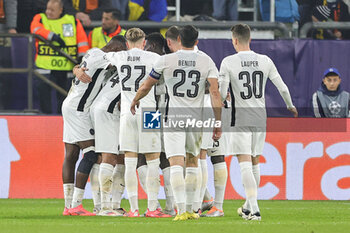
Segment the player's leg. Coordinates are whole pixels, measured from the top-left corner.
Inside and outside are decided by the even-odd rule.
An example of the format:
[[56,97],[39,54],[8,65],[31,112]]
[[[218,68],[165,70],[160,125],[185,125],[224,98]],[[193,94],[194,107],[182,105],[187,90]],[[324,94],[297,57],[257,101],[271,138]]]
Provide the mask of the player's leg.
[[101,209],[101,202],[100,187],[99,176],[100,166],[102,159],[101,155],[99,155],[97,161],[93,166],[89,175],[90,179],[91,189],[94,206],[93,213],[98,214]]
[[205,215],[208,217],[217,217],[224,216],[223,208],[223,204],[228,173],[227,172],[227,168],[224,155],[218,155],[216,156],[212,155],[211,157],[211,161],[213,165],[214,169],[214,178],[215,196],[214,205],[212,209]]
[[174,197],[170,181],[170,165],[169,161],[166,157],[165,153],[163,152],[161,152],[160,157],[160,168],[162,169],[164,182],[164,190],[166,197],[166,203],[164,211],[164,213],[174,216],[176,215],[175,209],[174,206]]
[[[183,175],[184,161],[184,156],[180,155],[181,156],[172,156],[167,159],[169,159],[170,167],[170,181],[174,196],[175,201],[177,208],[177,217],[182,215],[186,213],[186,192],[185,179]],[[187,216],[186,218],[180,220],[187,220]]]
[[121,207],[121,202],[122,196],[124,192],[125,186],[125,169],[124,154],[121,154],[117,156],[117,162],[114,168],[113,175],[112,194],[112,207],[114,211],[121,211],[126,212]]
[[[159,176],[159,169],[160,161],[159,157],[160,153],[146,153],[148,154],[145,154],[148,170],[147,168],[146,181],[146,186],[148,201],[148,208],[145,216],[148,217],[156,217],[158,216],[158,212],[161,214],[160,210],[158,208],[158,196],[160,183]],[[157,213],[153,212],[156,211]]]
[[130,217],[135,216],[139,216],[138,197],[138,182],[136,172],[137,162],[138,158],[138,154],[135,152],[125,151],[125,184],[128,195],[130,206],[130,212],[128,213],[128,217],[130,213]]
[[74,184],[75,166],[77,161],[79,157],[80,149],[77,145],[73,144],[65,143],[65,156],[62,169],[62,175],[63,185],[65,204],[65,208],[63,214],[64,215],[69,215],[68,210],[71,206],[72,201],[73,197],[74,188]]
[[147,193],[146,178],[148,168],[145,155],[143,154],[138,154],[137,169],[139,179],[141,186],[145,192],[146,193]]
[[173,132],[164,132],[164,145],[166,154],[170,164],[170,183],[173,191],[174,197],[175,202],[177,207],[177,215],[174,219],[175,221],[180,220],[187,220],[185,201],[186,201],[186,193],[184,173],[184,160],[186,153],[185,144],[186,146],[185,132],[181,131],[175,131]]
[[[206,157],[206,152],[204,153],[202,153],[203,150],[201,149],[201,154],[200,152],[198,164],[197,181],[196,191],[195,192],[193,205],[193,209],[195,213],[201,214],[201,207],[203,198],[201,195],[201,193],[202,189],[203,188],[203,192],[203,194],[206,187],[207,181],[207,177],[203,177],[201,165],[200,160],[201,162],[201,157]],[[204,186],[204,189],[203,187],[201,186]]]
[[[186,195],[186,212],[190,213],[191,215],[195,210],[193,209],[193,205],[195,197],[196,191],[198,187],[197,183],[198,179],[198,156],[194,156],[193,154],[187,153],[186,158],[186,175],[185,179]],[[198,215],[193,215],[193,218],[197,218],[200,216]],[[192,219],[192,214],[191,217]]]
[[111,190],[112,186],[112,182],[114,167],[116,163],[116,155],[111,153],[102,153],[102,161],[100,165],[99,176],[99,181],[101,193],[101,215],[112,215],[112,208],[110,200]]
[[255,213],[260,212],[259,209],[257,202],[257,187],[255,179],[253,174],[252,167],[252,157],[251,155],[243,154],[239,154],[241,155],[237,155],[238,161],[240,166],[241,172],[242,183],[244,187],[246,196],[246,199],[249,205],[249,209],[250,213]]
[[127,192],[129,200],[130,206],[130,210],[126,216],[133,217],[139,217],[138,196],[138,183],[136,171],[137,163],[138,159],[139,141],[139,136],[138,125],[137,121],[138,119],[136,114],[135,116],[130,113],[130,114],[121,115],[120,120],[120,130],[119,134],[120,150],[125,152],[125,160],[124,158],[125,166],[125,185]]
[[95,215],[87,211],[82,207],[82,202],[84,194],[86,184],[90,173],[93,166],[97,161],[98,157],[98,153],[95,153],[94,140],[88,140],[86,141],[78,142],[79,147],[83,150],[84,157],[80,162],[77,171],[76,176],[76,180],[73,197],[72,205],[72,209],[69,210],[72,215]]

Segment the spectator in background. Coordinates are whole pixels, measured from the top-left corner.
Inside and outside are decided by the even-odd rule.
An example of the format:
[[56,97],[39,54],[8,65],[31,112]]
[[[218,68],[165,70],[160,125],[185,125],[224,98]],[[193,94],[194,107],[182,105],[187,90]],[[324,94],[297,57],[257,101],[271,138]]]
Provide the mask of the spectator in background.
[[117,9],[121,12],[121,16],[120,19],[123,20],[127,20],[128,16],[127,18],[127,12],[128,4],[129,0],[112,0],[112,7]]
[[350,96],[348,92],[342,90],[341,84],[341,80],[339,71],[335,68],[328,68],[324,73],[324,77],[320,87],[312,96],[312,103],[314,115],[316,117],[342,118],[349,117],[349,112]]
[[[343,22],[349,22],[350,20],[348,5],[341,0],[326,0],[328,1],[318,0],[317,5],[313,8],[312,15],[312,22],[324,22],[328,21]],[[350,30],[338,30],[337,29],[333,30],[327,29],[328,30],[320,29],[315,31],[313,37],[316,39],[350,39]]]
[[122,29],[120,25],[119,26],[119,21],[121,14],[119,10],[115,9],[110,9],[112,10],[106,10],[103,12],[102,19],[102,27],[97,27],[92,30],[89,34],[88,40],[90,48],[97,47],[97,48],[101,48],[105,46],[112,38],[113,37],[119,35],[125,35],[126,30]]
[[[49,0],[45,13],[35,15],[31,24],[31,33],[40,35],[62,49],[74,58],[82,57],[89,48],[86,34],[80,21],[73,16],[67,14],[63,15],[63,5],[62,0]],[[36,47],[37,53],[35,62],[39,73],[46,74],[49,79],[64,89],[68,90],[67,76],[67,72],[72,70],[74,64],[64,57],[57,54],[51,47],[47,46],[41,41],[37,40],[36,43]],[[52,113],[51,102],[51,89],[42,81],[38,79],[38,87],[40,106],[42,112],[48,114]],[[57,112],[61,114],[61,107],[64,97],[57,92]]]
[[[145,21],[149,20],[157,22],[167,21],[167,1],[165,0],[130,0],[129,3],[129,16],[128,20],[133,21]],[[147,34],[159,31],[157,30],[147,29],[149,30],[142,30]]]
[[17,0],[0,0],[0,32],[17,33],[16,29],[17,23]]
[[75,15],[75,17],[81,21],[84,26],[88,26],[90,25],[92,20],[100,20],[102,16],[103,11],[112,7],[111,0],[63,0],[64,5],[65,9],[65,13]]
[[215,19],[220,20],[225,20],[236,21],[238,18],[238,10],[237,12],[238,4],[238,0],[213,0],[213,13],[212,15]]
[[48,0],[21,0],[20,3],[17,8],[18,12],[17,25],[17,31],[20,33],[30,33],[30,24],[34,16],[37,14],[45,11]]
[[[17,19],[17,0],[0,0],[0,33],[17,33],[16,29]],[[11,48],[10,50],[11,43],[11,38],[0,37],[0,68],[7,68],[11,67]],[[7,108],[6,104],[9,100],[10,94],[10,86],[11,82],[10,78],[12,78],[0,73],[0,109],[4,109]]]

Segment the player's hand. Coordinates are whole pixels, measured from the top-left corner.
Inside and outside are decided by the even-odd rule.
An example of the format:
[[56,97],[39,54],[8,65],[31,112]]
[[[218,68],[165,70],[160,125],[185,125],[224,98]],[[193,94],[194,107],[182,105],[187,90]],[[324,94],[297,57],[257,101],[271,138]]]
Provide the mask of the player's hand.
[[140,102],[138,101],[133,100],[131,104],[130,110],[133,115],[137,114],[136,113],[136,107],[139,108],[139,106]]
[[222,130],[221,127],[217,127],[219,128],[214,128],[213,131],[213,135],[212,139],[215,141],[219,140],[222,134]]
[[293,115],[296,119],[298,116],[298,112],[296,108],[294,107],[289,108],[288,109],[292,114],[293,112]]
[[84,83],[88,83],[92,82],[92,78],[84,72],[89,70],[87,69],[89,68],[83,67],[81,68],[76,68],[73,73],[74,73],[77,78],[82,82]]

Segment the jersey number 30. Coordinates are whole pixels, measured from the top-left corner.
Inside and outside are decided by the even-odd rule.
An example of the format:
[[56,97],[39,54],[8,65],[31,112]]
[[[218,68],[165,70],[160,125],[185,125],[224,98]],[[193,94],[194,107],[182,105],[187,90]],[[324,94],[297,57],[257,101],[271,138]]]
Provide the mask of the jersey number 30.
[[[245,81],[242,86],[247,88],[247,93],[243,92],[240,92],[240,95],[242,99],[250,99],[254,93],[255,98],[261,98],[263,94],[262,92],[263,78],[263,72],[259,71],[254,71],[251,76],[250,73],[247,71],[243,71],[239,73],[239,80],[245,80]],[[251,79],[252,76],[252,81]]]

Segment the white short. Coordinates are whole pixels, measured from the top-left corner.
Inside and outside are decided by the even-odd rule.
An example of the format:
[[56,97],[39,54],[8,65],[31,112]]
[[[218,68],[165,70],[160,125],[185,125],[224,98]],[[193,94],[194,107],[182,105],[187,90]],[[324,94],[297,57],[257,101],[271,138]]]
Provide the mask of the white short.
[[207,155],[210,156],[214,156],[225,155],[226,139],[227,132],[223,132],[221,138],[217,141],[216,142],[212,139],[213,133],[214,132],[203,132],[202,138],[201,149],[206,150],[207,150]]
[[140,153],[154,153],[161,152],[161,140],[159,131],[154,132],[154,131],[147,132],[147,131],[143,129],[143,126],[141,114],[132,115],[131,113],[126,113],[121,115],[120,120],[120,132],[119,136],[120,148],[121,151],[125,151]]
[[120,116],[120,112],[116,109],[114,109],[113,113],[108,112],[103,106],[104,105],[98,104],[101,102],[96,102],[91,106],[90,111],[91,117],[95,131],[95,151],[101,153],[105,153],[120,154],[119,149],[119,134]]
[[177,131],[165,132],[164,133],[164,141],[165,151],[167,158],[169,158],[173,156],[186,156],[186,153],[189,153],[195,156],[198,156],[200,152],[200,148],[202,137],[202,133],[200,132],[188,132],[187,133],[185,129],[178,129]]
[[62,108],[63,122],[64,120],[63,131],[63,142],[71,144],[75,144],[78,142],[80,142],[94,139],[94,132],[89,112],[81,112],[74,108],[72,108],[63,103]]
[[251,155],[254,157],[262,154],[266,136],[266,133],[265,128],[257,127],[239,127],[235,126],[237,127],[232,127],[234,131],[230,133],[231,141],[231,143],[227,145],[229,146],[228,150],[230,155],[237,155],[242,154]]

